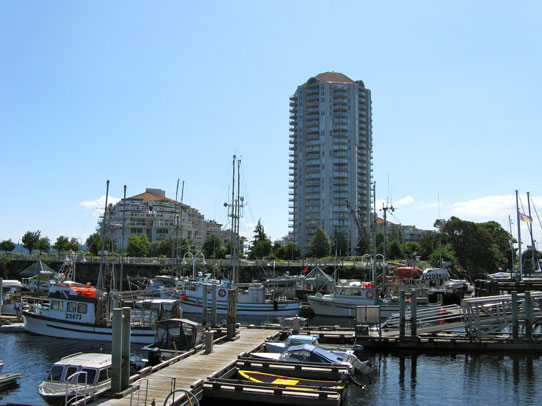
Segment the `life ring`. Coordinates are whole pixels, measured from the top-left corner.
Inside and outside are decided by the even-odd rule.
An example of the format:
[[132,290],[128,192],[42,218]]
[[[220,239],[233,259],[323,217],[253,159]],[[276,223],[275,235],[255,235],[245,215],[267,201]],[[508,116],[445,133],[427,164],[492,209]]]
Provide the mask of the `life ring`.
[[372,290],[368,290],[366,293],[366,297],[370,299],[374,297],[374,292]]
[[226,291],[225,289],[221,289],[218,291],[218,295],[221,297],[225,297],[226,295]]

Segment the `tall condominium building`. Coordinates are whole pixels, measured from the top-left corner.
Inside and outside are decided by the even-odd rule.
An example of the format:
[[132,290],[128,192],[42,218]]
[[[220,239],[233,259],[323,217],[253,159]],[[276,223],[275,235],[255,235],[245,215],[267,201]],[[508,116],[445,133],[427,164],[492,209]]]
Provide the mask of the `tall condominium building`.
[[290,206],[290,226],[294,241],[306,253],[312,236],[317,227],[321,226],[332,240],[336,232],[342,232],[349,242],[350,253],[354,254],[357,244],[362,237],[356,222],[363,227],[369,227],[371,208],[372,150],[371,91],[367,89],[362,81],[354,81],[343,74],[334,72],[326,72],[311,78],[305,83],[297,87],[295,94],[290,98]]
[[[196,209],[166,197],[164,190],[147,188],[145,192],[119,201],[116,205],[109,205],[108,213],[109,219],[109,228],[112,236],[119,248],[127,245],[127,238],[131,235],[140,235],[145,234],[150,242],[159,241],[167,238],[184,237],[194,246],[201,247],[206,237],[211,233],[221,235],[221,225],[213,221],[206,220]],[[126,240],[123,243],[123,236]],[[103,224],[103,214],[101,220]]]

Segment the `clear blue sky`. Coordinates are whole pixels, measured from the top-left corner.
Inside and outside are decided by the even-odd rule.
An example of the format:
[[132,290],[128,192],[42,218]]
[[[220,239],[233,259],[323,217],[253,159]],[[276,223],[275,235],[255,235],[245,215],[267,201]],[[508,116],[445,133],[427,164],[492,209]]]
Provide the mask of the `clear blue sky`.
[[[242,155],[243,190],[248,204],[241,224],[242,233],[250,234],[260,218],[268,235],[277,240],[288,232],[288,98],[309,78],[325,71],[337,71],[366,84],[373,96],[374,175],[378,199],[391,201],[396,208],[392,221],[431,229],[436,218],[454,216],[471,221],[497,220],[507,227],[508,215],[515,216],[515,189],[519,190],[526,205],[525,192],[530,191],[542,216],[542,196],[540,170],[542,107],[542,3],[535,1],[313,1],[183,1],[19,1],[0,1],[0,117],[2,185],[0,238],[17,242],[26,231],[39,229],[54,242],[59,235],[84,239],[96,228],[95,209],[104,195],[106,179],[111,181],[110,196],[120,198],[125,184],[131,197],[148,187],[164,189],[174,199],[177,179],[185,182],[184,202],[198,209],[207,218],[226,224],[228,220],[223,204],[229,197],[232,154]],[[538,220],[534,228],[540,241]]]

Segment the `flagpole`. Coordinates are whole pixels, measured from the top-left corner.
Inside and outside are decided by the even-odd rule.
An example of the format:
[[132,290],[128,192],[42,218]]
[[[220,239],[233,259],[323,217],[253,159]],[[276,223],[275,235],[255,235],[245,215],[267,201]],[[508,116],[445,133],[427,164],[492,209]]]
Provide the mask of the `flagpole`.
[[518,246],[519,266],[519,278],[521,282],[523,276],[522,259],[521,240],[520,221],[520,217],[518,199],[518,192],[516,189],[516,212],[517,216],[518,232]]

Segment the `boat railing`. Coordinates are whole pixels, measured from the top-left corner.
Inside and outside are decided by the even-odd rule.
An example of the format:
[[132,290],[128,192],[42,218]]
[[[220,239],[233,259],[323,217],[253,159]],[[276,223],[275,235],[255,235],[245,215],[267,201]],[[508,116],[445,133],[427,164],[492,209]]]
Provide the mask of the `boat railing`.
[[[148,397],[148,393],[149,379],[140,379],[130,385],[130,406],[138,406],[142,405],[146,406]],[[140,402],[142,401],[141,396],[142,392],[144,396],[143,403]],[[133,397],[135,393],[135,398]]]
[[[71,375],[66,379],[65,400],[64,404],[67,405],[74,402],[78,399],[82,398],[84,402],[84,405],[86,405],[86,397],[88,393],[88,384],[87,379],[88,375],[86,371],[78,371]],[[84,386],[79,386],[79,376],[84,375]],[[69,388],[69,384],[75,385],[74,391],[70,393]],[[81,394],[81,389],[84,391]],[[73,392],[73,398],[71,395]]]

